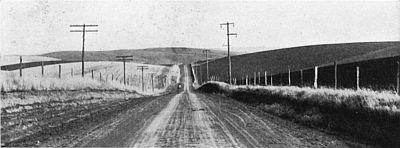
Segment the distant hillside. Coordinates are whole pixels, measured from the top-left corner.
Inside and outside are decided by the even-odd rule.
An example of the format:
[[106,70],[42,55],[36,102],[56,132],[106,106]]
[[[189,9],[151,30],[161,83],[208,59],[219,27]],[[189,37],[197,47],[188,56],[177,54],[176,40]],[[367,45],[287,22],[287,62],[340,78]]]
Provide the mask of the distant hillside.
[[[61,59],[52,58],[43,56],[25,55],[21,55],[22,57],[22,62],[24,63],[33,62],[50,61],[56,61]],[[20,55],[4,55],[0,56],[0,65],[2,66],[6,65],[19,64],[20,60]]]
[[[204,49],[200,49],[179,47],[169,47],[167,48],[160,48],[134,49],[127,49],[104,51],[85,51],[85,60],[90,61],[116,61],[116,56],[125,55],[132,55],[135,63],[136,62],[154,64],[167,64],[186,63],[190,63],[198,59],[198,60],[205,59],[205,55],[203,53]],[[41,55],[44,56],[51,57],[63,60],[81,60],[81,51],[62,51],[60,52],[54,52]],[[209,54],[209,58],[220,58],[226,56],[228,52],[217,50],[210,50]]]
[[[360,61],[387,57],[400,56],[400,42],[364,42],[362,43],[353,43],[333,44],[317,45],[297,47],[280,49],[233,56],[232,59],[232,75],[237,78],[248,75],[253,76],[255,72],[264,72],[266,69],[274,74],[281,73],[286,73],[289,66],[292,71],[297,71],[301,69],[305,69],[328,64],[337,61],[341,64]],[[228,80],[228,61],[226,57],[224,58],[218,59],[209,63],[210,76],[213,75],[217,75],[221,77],[221,80]],[[204,73],[205,68],[205,63],[201,66]],[[203,72],[203,80],[206,78]]]

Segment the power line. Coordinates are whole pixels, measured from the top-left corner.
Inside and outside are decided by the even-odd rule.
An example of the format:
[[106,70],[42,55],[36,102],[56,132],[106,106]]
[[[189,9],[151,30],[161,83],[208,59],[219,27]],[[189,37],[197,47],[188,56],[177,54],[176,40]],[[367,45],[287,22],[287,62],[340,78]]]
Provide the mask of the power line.
[[229,40],[230,42],[229,38],[231,35],[235,35],[237,38],[237,34],[235,33],[230,33],[229,31],[229,27],[231,24],[233,28],[234,27],[234,23],[232,22],[233,23],[226,22],[228,23],[224,23],[220,24],[221,29],[224,24],[227,28],[227,37],[228,55],[229,71],[229,84],[232,84],[232,79],[231,64],[230,49],[230,44]]
[[70,27],[82,27],[82,30],[70,30],[70,32],[82,32],[82,77],[84,77],[84,53],[85,37],[85,32],[98,32],[98,30],[86,30],[86,27],[98,27],[98,25],[91,25],[84,24],[80,25],[70,25]]

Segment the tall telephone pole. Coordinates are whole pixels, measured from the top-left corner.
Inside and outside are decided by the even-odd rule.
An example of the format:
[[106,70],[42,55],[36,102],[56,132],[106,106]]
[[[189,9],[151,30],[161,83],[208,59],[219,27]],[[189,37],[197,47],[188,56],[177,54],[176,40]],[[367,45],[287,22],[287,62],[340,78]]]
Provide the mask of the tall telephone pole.
[[86,30],[86,27],[98,27],[98,25],[89,25],[84,24],[80,25],[70,25],[70,27],[82,27],[82,30],[70,30],[70,32],[82,32],[82,77],[84,77],[84,54],[85,38],[85,32],[98,32],[98,30]]
[[144,77],[143,71],[146,69],[148,69],[148,66],[137,66],[138,70],[141,70],[142,72],[142,79],[141,77],[142,81],[142,90],[144,93],[144,81],[143,77]]
[[209,80],[209,72],[208,59],[208,52],[210,52],[210,50],[203,50],[203,54],[204,52],[206,56],[206,69],[207,73],[206,71],[206,78],[208,82]]
[[227,29],[227,40],[228,54],[229,70],[229,84],[232,84],[232,79],[231,64],[230,49],[230,44],[229,40],[230,42],[229,38],[231,35],[235,35],[236,38],[237,36],[237,34],[235,33],[229,33],[229,27],[231,24],[233,28],[234,27],[234,23],[232,22],[233,23],[226,22],[228,23],[224,23],[220,24],[221,29],[223,25],[226,25]]
[[120,61],[122,58],[123,63],[123,67],[124,77],[123,82],[124,80],[124,86],[126,83],[126,73],[125,70],[126,72],[125,68],[126,70],[125,65],[125,61],[127,60],[131,60],[133,59],[128,59],[126,58],[131,58],[134,56],[116,56],[116,59],[117,57]]

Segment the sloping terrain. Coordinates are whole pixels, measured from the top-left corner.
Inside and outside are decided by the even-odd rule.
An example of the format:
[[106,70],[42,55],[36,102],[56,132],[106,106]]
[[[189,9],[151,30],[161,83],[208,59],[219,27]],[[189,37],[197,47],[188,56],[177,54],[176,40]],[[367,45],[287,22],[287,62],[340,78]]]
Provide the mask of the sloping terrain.
[[[206,49],[201,49],[178,47],[169,47],[167,48],[158,48],[136,49],[137,50],[131,49],[127,49],[104,51],[85,51],[85,60],[90,61],[116,61],[116,56],[127,55],[133,55],[133,61],[136,62],[154,64],[166,64],[189,63],[196,60],[206,59],[205,55],[202,51]],[[41,55],[60,59],[65,60],[81,60],[81,51],[62,51],[60,52],[54,52]],[[218,58],[226,56],[227,52],[218,50],[211,50],[209,53],[209,58]]]
[[[60,59],[53,58],[44,56],[26,55],[21,55],[22,57],[23,63],[32,62],[50,61],[59,61]],[[6,65],[19,64],[20,60],[20,56],[18,55],[3,55],[1,56],[0,57],[0,64],[1,66]]]
[[[325,65],[334,61],[339,61],[343,60],[341,64],[349,62],[363,61],[378,58],[397,56],[400,56],[400,42],[365,42],[363,43],[351,43],[335,44],[317,45],[297,47],[274,50],[233,56],[232,59],[232,76],[238,78],[248,75],[250,77],[254,76],[254,72],[260,72],[269,71],[269,74],[287,73],[289,66],[292,71],[298,71],[301,69],[306,69],[318,66]],[[220,80],[227,81],[228,77],[228,61],[226,57],[219,59],[213,60],[209,62],[209,76],[219,76]],[[202,79],[205,80],[206,76],[205,72],[206,68],[206,64],[202,60]]]

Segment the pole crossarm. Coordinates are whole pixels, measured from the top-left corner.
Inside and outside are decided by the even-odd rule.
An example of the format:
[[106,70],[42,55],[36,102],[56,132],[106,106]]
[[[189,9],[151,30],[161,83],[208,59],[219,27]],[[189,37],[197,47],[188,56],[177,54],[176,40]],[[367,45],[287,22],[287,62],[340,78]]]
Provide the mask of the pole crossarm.
[[233,34],[236,38],[237,37],[237,33],[230,33],[226,35],[232,35],[233,37]]
[[70,27],[85,27],[83,26],[88,27],[98,27],[98,25],[90,24],[85,24],[79,25],[81,24],[77,25],[79,24],[73,24],[75,25],[70,25]]
[[80,30],[70,30],[70,32],[98,32],[98,30],[84,30],[86,31]]
[[[117,60],[134,60],[133,59],[133,56],[116,56]],[[132,58],[132,59],[131,59],[131,58]]]
[[137,66],[138,70],[147,69],[148,69],[148,66]]
[[234,28],[234,23],[230,23],[228,22],[226,23],[221,23],[220,26],[222,29],[222,26],[227,25],[225,26],[232,25]]

